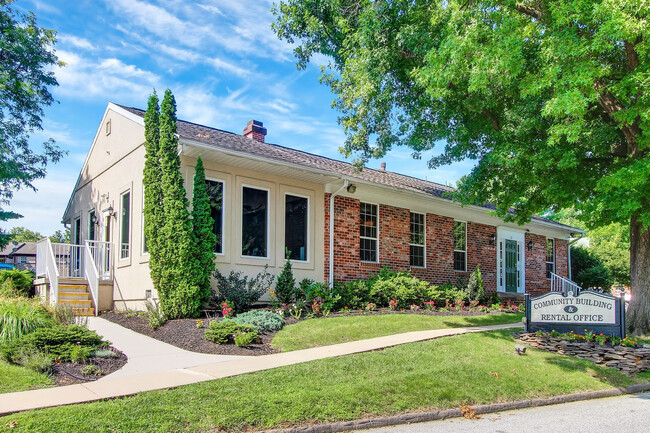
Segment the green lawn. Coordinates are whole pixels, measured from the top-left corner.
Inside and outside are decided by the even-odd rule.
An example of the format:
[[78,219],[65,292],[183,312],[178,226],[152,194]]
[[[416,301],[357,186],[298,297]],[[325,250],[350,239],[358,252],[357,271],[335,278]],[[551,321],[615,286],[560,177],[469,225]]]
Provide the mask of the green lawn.
[[46,375],[38,373],[26,368],[9,364],[1,359],[0,361],[0,393],[17,392],[38,388],[47,387],[53,384],[52,379]]
[[302,321],[296,324],[288,326],[277,333],[272,342],[273,347],[285,351],[290,351],[353,341],[414,331],[474,326],[482,326],[513,323],[521,323],[523,314],[504,314],[499,314],[475,316],[438,316],[407,314],[397,314],[337,317]]
[[516,356],[510,330],[477,334],[469,334],[398,346],[378,351],[322,360],[167,390],[142,393],[131,397],[81,405],[67,406],[15,414],[0,419],[0,426],[5,426],[14,420],[18,423],[12,431],[43,432],[113,431],[117,432],[240,431],[250,429],[276,428],[311,422],[328,422],[413,411],[457,407],[462,403],[477,404],[548,396],[627,385],[640,380],[627,378],[615,370],[597,366],[586,361],[530,349],[525,356]]

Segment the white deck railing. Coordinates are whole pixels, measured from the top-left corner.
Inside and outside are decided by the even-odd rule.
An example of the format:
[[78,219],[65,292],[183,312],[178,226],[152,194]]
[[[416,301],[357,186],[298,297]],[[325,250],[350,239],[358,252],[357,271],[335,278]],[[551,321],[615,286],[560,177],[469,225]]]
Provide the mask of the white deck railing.
[[581,287],[574,282],[566,278],[560,276],[554,273],[551,273],[551,292],[560,292],[567,293],[568,291],[572,291],[574,295],[578,295],[581,291]]
[[57,262],[53,251],[52,244],[49,238],[45,238],[37,242],[37,277],[47,277],[50,285],[50,301],[55,304],[58,302],[58,284],[59,274]]
[[65,278],[84,278],[88,283],[96,315],[98,311],[99,285],[100,280],[108,280],[112,278],[113,261],[111,244],[107,242],[95,241],[85,241],[84,245],[57,243],[52,243],[48,237],[37,242],[37,266],[36,273],[38,277],[47,277],[50,284],[50,302],[56,304],[58,299],[59,280]]
[[95,316],[98,312],[99,282],[99,273],[97,269],[96,265],[91,252],[91,246],[89,245],[89,241],[85,241],[84,258],[86,264],[85,269],[85,275],[90,291],[93,300]]

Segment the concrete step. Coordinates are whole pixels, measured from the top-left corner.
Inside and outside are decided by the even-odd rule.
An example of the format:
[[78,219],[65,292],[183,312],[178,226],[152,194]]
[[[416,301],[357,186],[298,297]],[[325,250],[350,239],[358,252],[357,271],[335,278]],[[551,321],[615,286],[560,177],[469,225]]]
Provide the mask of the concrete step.
[[90,298],[88,292],[84,291],[82,292],[59,292],[58,294],[59,300],[90,300]]

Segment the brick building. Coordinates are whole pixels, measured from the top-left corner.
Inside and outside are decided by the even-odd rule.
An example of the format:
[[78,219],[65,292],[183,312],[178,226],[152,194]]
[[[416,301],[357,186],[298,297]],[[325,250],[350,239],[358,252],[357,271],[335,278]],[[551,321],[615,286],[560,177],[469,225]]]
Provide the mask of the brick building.
[[[234,269],[253,276],[266,266],[277,276],[283,266],[285,249],[289,249],[296,279],[309,278],[318,281],[348,281],[374,274],[383,266],[398,270],[406,270],[435,284],[453,283],[466,278],[479,265],[488,292],[534,293],[548,290],[550,273],[568,277],[568,239],[580,230],[536,216],[523,226],[505,222],[490,214],[490,207],[457,205],[446,196],[454,188],[381,169],[356,170],[351,164],[264,142],[266,131],[261,122],[250,121],[241,135],[179,120],[177,124],[182,173],[190,193],[197,157],[202,157],[214,205],[215,232],[219,239],[214,251],[217,267],[224,273]],[[119,308],[141,308],[144,299],[156,296],[148,272],[148,254],[142,228],[144,145],[144,111],[109,103],[63,217],[63,221],[71,227],[73,243],[83,248],[86,241],[111,249],[112,263],[103,258],[101,264],[111,279],[102,283],[113,287],[103,292],[111,299],[101,305],[113,304]]]

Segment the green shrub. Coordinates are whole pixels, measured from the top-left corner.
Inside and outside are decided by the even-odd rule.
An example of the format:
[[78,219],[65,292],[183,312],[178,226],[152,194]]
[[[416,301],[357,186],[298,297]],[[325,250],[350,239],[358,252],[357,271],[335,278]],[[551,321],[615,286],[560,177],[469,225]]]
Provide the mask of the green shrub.
[[[282,305],[287,305],[293,303],[296,298],[296,294],[295,279],[293,275],[291,261],[287,259],[279,276],[278,276],[275,288],[275,296]],[[287,250],[287,257],[289,256],[289,252]]]
[[610,272],[599,257],[596,256],[593,252],[586,248],[578,247],[571,248],[571,258],[572,278],[582,289],[599,288],[606,292],[609,292],[613,283],[613,279]]
[[117,357],[117,354],[113,351],[109,349],[99,349],[94,352],[93,352],[91,356],[97,358],[113,358]]
[[19,297],[17,296],[30,297],[34,296],[34,285],[33,287],[34,275],[32,272],[27,270],[10,269],[0,272],[0,294],[6,296]]
[[486,300],[484,288],[480,269],[478,265],[475,270],[471,274],[466,288],[467,298],[470,302],[473,301],[477,301],[480,303],[484,303]]
[[370,293],[371,287],[367,280],[357,280],[345,283],[335,282],[334,287],[332,291],[334,296],[339,297],[333,304],[332,310],[340,310],[346,307],[353,309],[362,309],[367,303],[372,301],[381,306],[384,306],[372,299]]
[[24,298],[0,298],[0,342],[6,342],[15,340],[40,328],[52,326],[54,323],[53,315],[41,304],[36,300]]
[[96,350],[92,347],[85,346],[79,345],[75,345],[70,351],[69,357],[72,362],[81,363],[85,363],[91,356]]
[[48,354],[33,348],[24,348],[18,351],[15,363],[39,373],[50,373],[52,365],[52,360]]
[[334,309],[342,297],[337,293],[336,289],[331,289],[328,284],[315,282],[312,280],[306,279],[301,282],[299,292],[300,298],[305,301],[306,304],[311,304],[315,300],[322,302],[322,312],[326,314]]
[[280,315],[269,311],[261,310],[252,310],[247,312],[238,314],[235,318],[226,320],[240,324],[251,325],[255,327],[258,331],[262,332],[279,331],[284,325],[284,321]]
[[239,347],[248,347],[253,343],[258,341],[259,337],[258,332],[254,330],[247,332],[243,332],[235,334],[234,343]]
[[16,363],[16,359],[22,349],[34,348],[33,349],[46,352],[53,359],[65,362],[70,360],[73,352],[78,346],[85,346],[91,348],[91,352],[101,346],[105,346],[111,343],[104,340],[96,333],[78,325],[72,325],[64,326],[58,325],[53,327],[40,328],[18,339],[12,341],[0,346],[0,353],[7,361]]
[[398,306],[404,308],[413,304],[417,305],[421,305],[425,302],[432,299],[436,292],[434,287],[427,282],[419,279],[407,273],[401,273],[386,279],[378,279],[372,286],[370,294],[375,303],[381,305],[387,305],[392,298],[398,300]]
[[220,321],[222,322],[212,321],[209,326],[210,327],[204,331],[204,338],[216,344],[230,344],[234,343],[234,336],[238,333],[246,333],[254,331],[256,332],[254,327],[251,325],[239,324],[233,321]]
[[224,301],[228,300],[234,304],[233,307],[236,313],[244,312],[250,309],[268,289],[272,284],[275,277],[269,273],[266,265],[264,270],[258,274],[255,278],[250,279],[246,276],[242,277],[242,272],[231,271],[227,277],[220,273],[218,269],[213,274],[217,282],[216,289],[213,290],[209,307],[214,309],[218,309]]
[[145,302],[146,311],[146,315],[148,323],[152,329],[156,329],[164,324],[168,320],[164,312],[158,303],[150,299]]
[[104,373],[103,372],[100,368],[93,364],[88,364],[81,369],[82,374],[86,375],[87,376],[100,376]]
[[435,295],[432,299],[436,301],[437,305],[444,306],[446,303],[455,304],[466,300],[467,294],[465,290],[457,288],[450,284],[446,283],[436,288]]

